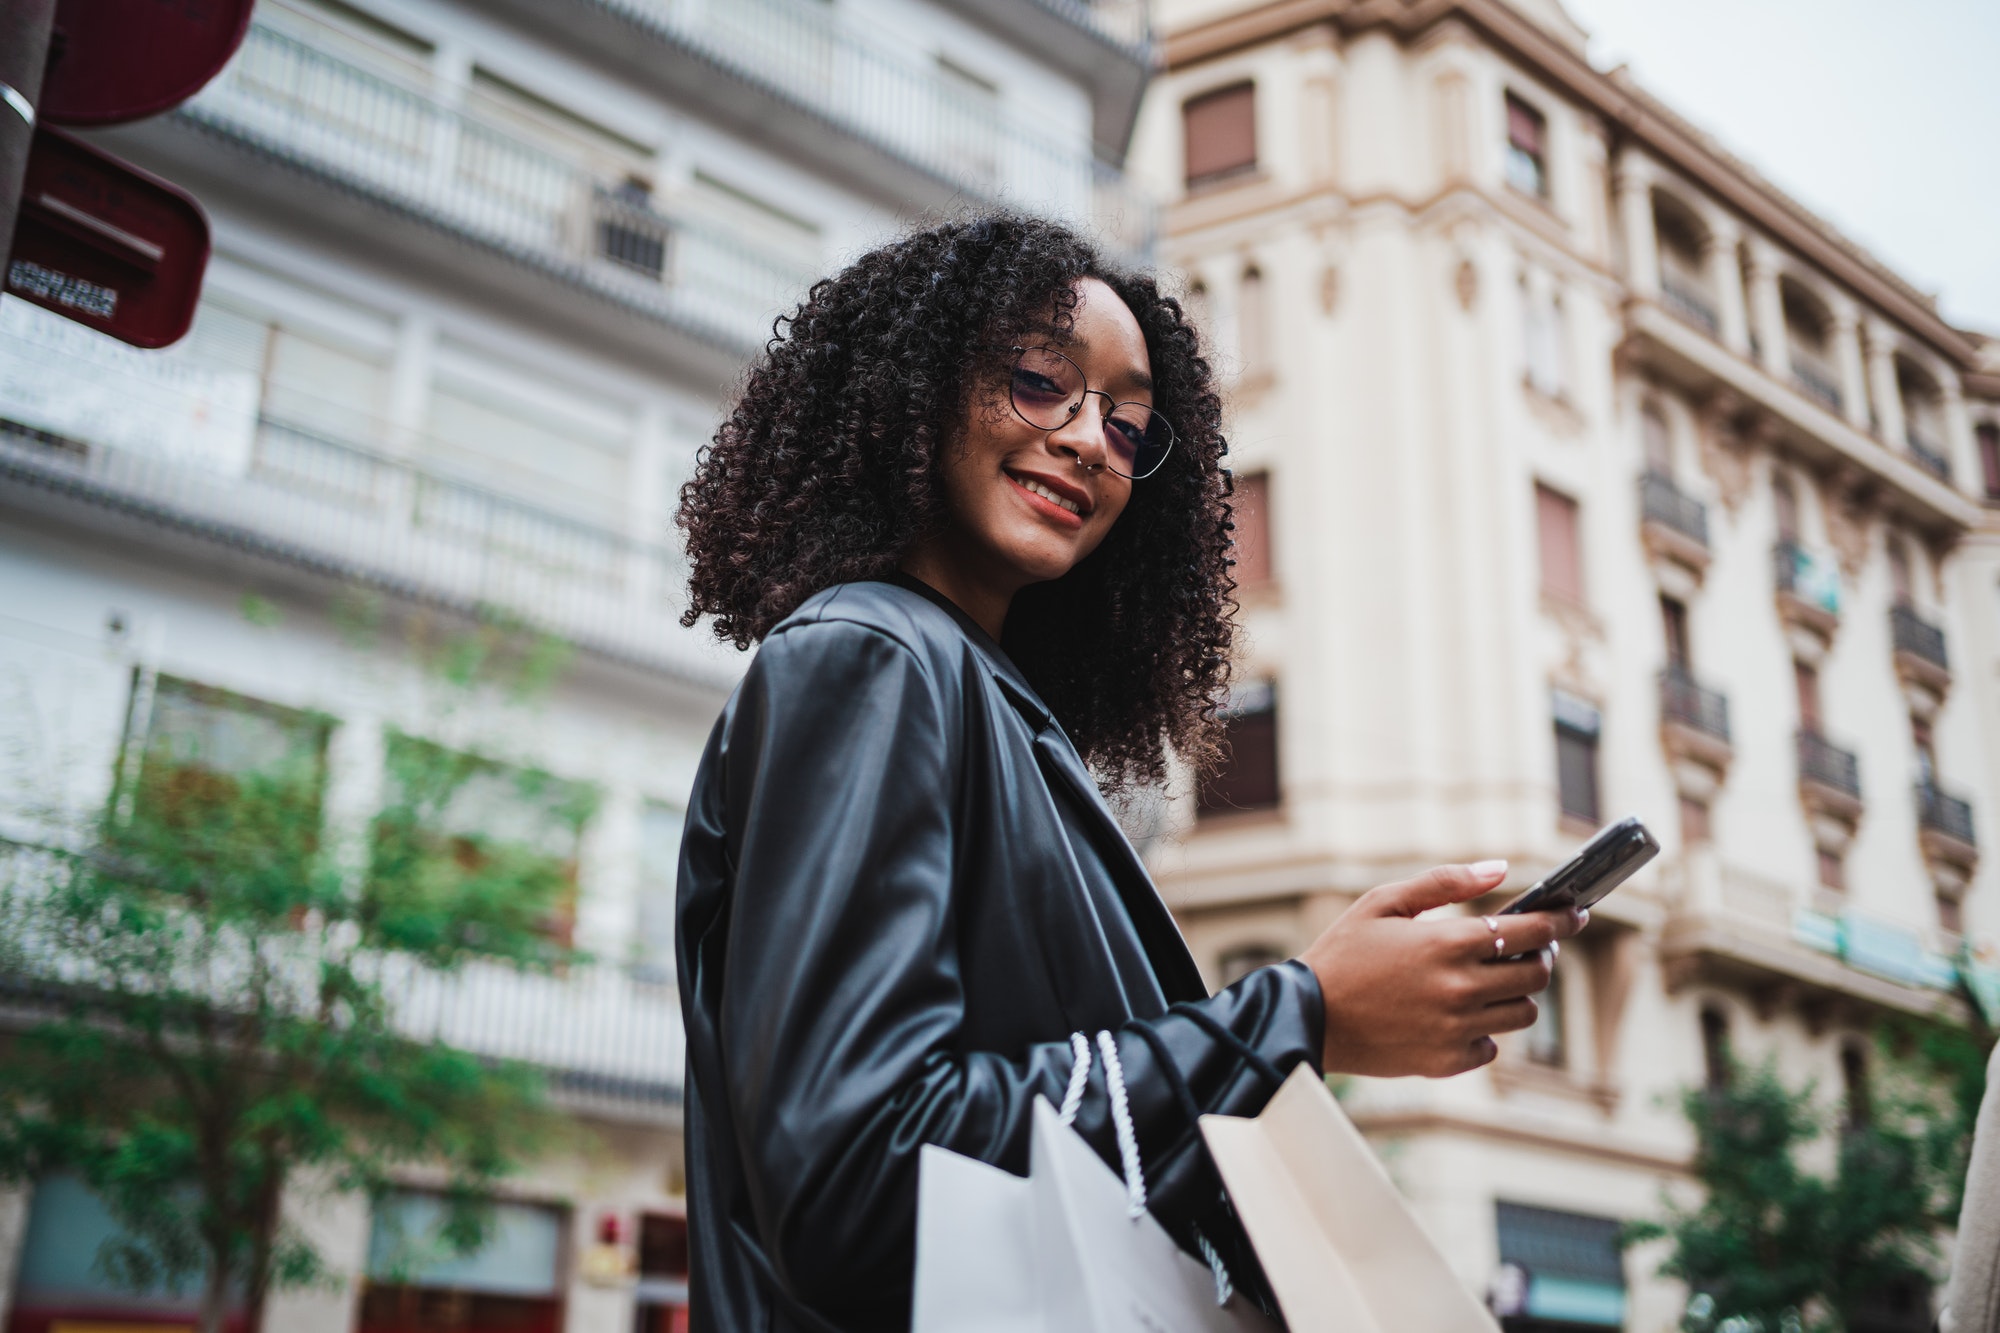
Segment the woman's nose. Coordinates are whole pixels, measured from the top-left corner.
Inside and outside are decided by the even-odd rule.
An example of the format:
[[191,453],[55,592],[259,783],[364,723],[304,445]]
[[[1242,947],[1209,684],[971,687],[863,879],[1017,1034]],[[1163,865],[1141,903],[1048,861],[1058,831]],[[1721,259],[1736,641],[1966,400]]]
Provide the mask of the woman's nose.
[[1071,454],[1085,467],[1094,470],[1105,465],[1107,452],[1105,433],[1104,408],[1095,394],[1086,393],[1078,408],[1061,427],[1050,433],[1049,440],[1056,447]]

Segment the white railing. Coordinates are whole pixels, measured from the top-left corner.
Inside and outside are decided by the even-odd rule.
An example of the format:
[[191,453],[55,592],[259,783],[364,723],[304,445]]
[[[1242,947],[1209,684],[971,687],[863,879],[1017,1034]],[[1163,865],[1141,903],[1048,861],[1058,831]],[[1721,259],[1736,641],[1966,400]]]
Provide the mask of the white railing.
[[0,483],[32,487],[209,538],[228,546],[365,587],[471,614],[498,609],[584,649],[715,688],[726,688],[742,668],[737,658],[677,622],[684,605],[685,568],[681,554],[418,465],[267,418],[259,423],[253,457],[243,473],[133,450],[55,445],[31,432],[0,429]]
[[382,69],[369,69],[274,28],[257,23],[224,73],[177,114],[199,125],[513,258],[542,267],[597,294],[746,352],[769,337],[771,318],[800,295],[815,275],[813,264],[756,247],[722,225],[637,192],[612,163],[568,152],[554,136],[546,144]]

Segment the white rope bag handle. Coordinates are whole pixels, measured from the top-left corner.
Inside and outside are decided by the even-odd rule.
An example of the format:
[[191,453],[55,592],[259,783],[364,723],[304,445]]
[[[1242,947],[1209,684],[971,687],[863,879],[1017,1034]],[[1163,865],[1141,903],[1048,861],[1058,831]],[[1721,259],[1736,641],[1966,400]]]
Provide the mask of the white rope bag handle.
[[[1120,1056],[1110,1031],[1099,1031],[1096,1045],[1103,1061],[1113,1124],[1120,1152],[1128,1198],[1128,1218],[1135,1220],[1146,1213],[1147,1194]],[[1091,1045],[1080,1031],[1069,1036],[1074,1062],[1058,1118],[1065,1127],[1073,1125],[1086,1090],[1091,1061]],[[1194,1231],[1196,1242],[1209,1265],[1216,1284],[1216,1305],[1225,1306],[1233,1293],[1233,1283],[1218,1252],[1197,1227]]]

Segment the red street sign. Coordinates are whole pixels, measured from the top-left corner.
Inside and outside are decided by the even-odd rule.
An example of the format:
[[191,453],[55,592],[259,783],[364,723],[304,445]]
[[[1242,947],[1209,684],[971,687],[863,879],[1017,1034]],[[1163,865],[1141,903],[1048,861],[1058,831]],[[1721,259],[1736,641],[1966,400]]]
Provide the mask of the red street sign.
[[8,292],[142,349],[168,346],[185,334],[193,319],[210,250],[208,220],[193,197],[169,183],[122,162],[58,130],[40,126],[34,134],[6,284]]
[[45,77],[38,115],[45,121],[76,125],[114,124],[156,114],[185,101],[215,76],[240,45],[250,18],[253,0],[60,0],[55,25],[57,44]]

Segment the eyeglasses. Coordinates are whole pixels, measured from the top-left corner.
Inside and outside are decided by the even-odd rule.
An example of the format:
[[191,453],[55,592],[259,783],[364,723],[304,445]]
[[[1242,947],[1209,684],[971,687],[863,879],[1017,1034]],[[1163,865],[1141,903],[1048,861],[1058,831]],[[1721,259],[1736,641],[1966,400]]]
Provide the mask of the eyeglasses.
[[1015,360],[1010,379],[1010,398],[1014,411],[1026,423],[1042,431],[1060,430],[1078,414],[1086,397],[1093,394],[1104,400],[1103,426],[1108,468],[1130,480],[1144,479],[1158,470],[1170,452],[1175,438],[1171,425],[1148,405],[1135,402],[1114,402],[1108,393],[1088,388],[1082,370],[1066,356],[1047,347],[1014,348]]

